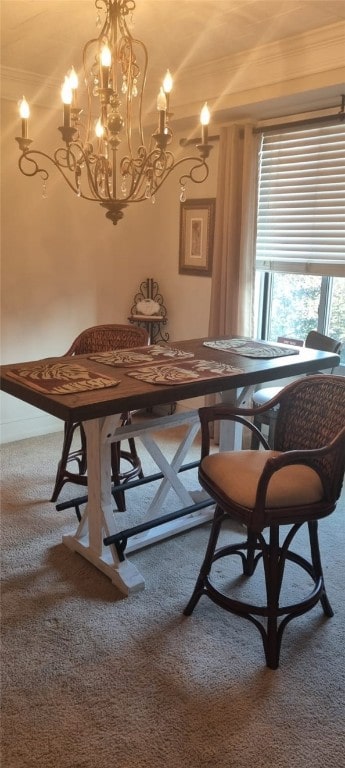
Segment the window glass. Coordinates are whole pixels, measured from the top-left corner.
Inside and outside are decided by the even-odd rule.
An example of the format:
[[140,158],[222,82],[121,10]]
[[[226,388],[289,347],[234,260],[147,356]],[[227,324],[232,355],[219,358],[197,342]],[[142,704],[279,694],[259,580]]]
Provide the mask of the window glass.
[[257,270],[256,274],[255,295],[255,336],[273,341],[291,339],[295,343],[304,342],[309,330],[317,330],[342,342],[340,367],[336,372],[343,373],[345,364],[345,278],[331,277],[319,277],[310,275],[290,273],[267,273]]
[[318,313],[321,285],[321,277],[316,276],[281,273],[272,273],[270,312],[267,329],[268,340],[275,341],[280,337],[290,337],[294,339],[304,341],[309,331],[318,328]]

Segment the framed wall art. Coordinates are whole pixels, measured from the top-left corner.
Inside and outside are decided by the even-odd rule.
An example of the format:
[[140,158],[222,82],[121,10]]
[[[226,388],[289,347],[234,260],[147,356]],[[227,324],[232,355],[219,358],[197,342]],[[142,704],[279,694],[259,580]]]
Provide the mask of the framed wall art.
[[214,235],[215,211],[215,198],[197,199],[191,200],[181,203],[180,208],[180,232],[179,255],[179,273],[183,274],[205,276],[211,276],[212,272],[213,245]]

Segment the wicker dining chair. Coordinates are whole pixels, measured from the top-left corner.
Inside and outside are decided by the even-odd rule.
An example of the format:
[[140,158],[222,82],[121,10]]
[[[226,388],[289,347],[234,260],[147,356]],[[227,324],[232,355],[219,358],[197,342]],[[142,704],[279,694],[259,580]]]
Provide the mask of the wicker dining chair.
[[[111,324],[90,327],[81,332],[74,341],[64,356],[78,355],[145,346],[149,343],[149,335],[145,328],[132,325]],[[69,482],[83,486],[87,486],[87,467],[86,438],[84,429],[81,423],[65,422],[62,454],[58,466],[54,488],[51,501],[56,501],[64,485]],[[137,476],[143,476],[140,458],[137,453],[134,437],[128,440],[129,451],[122,450],[120,442],[111,443],[112,480],[115,486],[121,485],[125,486],[126,482]],[[125,511],[126,507],[124,489],[112,492],[119,511]],[[126,412],[121,415],[121,427],[131,423],[131,412]],[[74,437],[79,431],[80,445],[72,450],[72,442]],[[121,463],[126,462],[131,466],[128,470],[122,471]],[[73,461],[76,465],[76,471],[71,471],[68,467]]]
[[[328,352],[339,353],[341,349],[341,342],[338,340],[320,333],[312,329],[307,336],[304,345],[306,348]],[[260,428],[262,424],[268,425],[268,443],[273,446],[274,438],[274,434],[277,412],[276,408],[260,414],[257,411],[254,415],[254,424]],[[267,387],[257,390],[253,395],[253,407],[264,405],[281,391],[282,387]],[[251,447],[256,449],[259,445],[255,435],[253,434]]]
[[[333,512],[341,491],[345,467],[345,377],[323,374],[302,378],[287,386],[260,411],[279,405],[276,425],[274,450],[270,450],[267,442],[250,420],[254,409],[235,408],[219,405],[201,408],[199,412],[202,431],[202,455],[199,470],[200,484],[217,503],[205,557],[193,593],[183,613],[190,615],[201,596],[205,594],[220,607],[250,621],[259,629],[263,643],[267,666],[273,669],[278,667],[283,632],[290,621],[311,609],[320,601],[325,615],[331,617],[333,612],[326,593],[318,541],[318,520]],[[257,434],[264,449],[209,454],[211,422],[226,419],[238,421]],[[238,543],[224,543],[216,549],[223,522],[230,518],[241,524],[246,532]],[[304,524],[308,525],[310,556],[300,554],[291,548],[297,533]],[[284,570],[287,562],[297,568],[292,581],[304,570],[309,577],[303,597],[292,582],[290,569]],[[241,558],[243,578],[232,581],[228,572],[224,574],[226,562],[229,568],[232,554]],[[260,567],[252,583],[246,577],[252,577],[259,563],[263,566],[264,587],[257,580],[261,572]],[[314,586],[310,592],[310,578]],[[282,586],[285,594],[281,599]]]

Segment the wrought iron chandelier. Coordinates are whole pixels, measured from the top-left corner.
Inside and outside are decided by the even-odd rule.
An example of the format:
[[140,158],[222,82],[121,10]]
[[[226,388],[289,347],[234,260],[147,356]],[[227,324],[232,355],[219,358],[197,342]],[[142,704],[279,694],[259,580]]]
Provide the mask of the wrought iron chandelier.
[[45,185],[49,175],[40,158],[47,160],[59,171],[69,186],[78,197],[97,202],[107,211],[106,215],[115,225],[123,217],[125,208],[130,204],[150,199],[154,202],[156,193],[172,172],[181,165],[189,165],[186,171],[180,178],[180,201],[186,200],[186,185],[189,180],[198,183],[205,181],[209,172],[207,160],[212,147],[208,139],[209,110],[206,103],[201,112],[202,141],[197,146],[199,157],[183,157],[177,160],[168,148],[172,140],[170,98],[173,82],[169,69],[159,91],[157,101],[158,120],[156,129],[146,146],[142,124],[143,99],[148,63],[148,53],[144,44],[131,35],[135,0],[95,0],[99,35],[85,44],[83,51],[83,71],[87,95],[87,115],[80,105],[78,77],[73,67],[65,78],[61,93],[63,104],[63,125],[59,127],[64,145],[55,150],[52,156],[42,151],[31,149],[32,140],[28,136],[29,106],[24,96],[20,103],[21,136],[16,138],[21,152],[18,164],[22,173],[27,176],[39,175]]

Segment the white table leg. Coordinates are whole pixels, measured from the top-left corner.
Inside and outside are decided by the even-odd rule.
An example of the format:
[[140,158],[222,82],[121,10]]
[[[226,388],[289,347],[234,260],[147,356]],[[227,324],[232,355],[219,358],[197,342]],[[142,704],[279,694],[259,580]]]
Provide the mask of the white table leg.
[[119,422],[119,416],[111,416],[104,419],[91,420],[84,423],[87,443],[88,469],[88,502],[75,535],[64,535],[63,540],[64,544],[74,551],[80,554],[108,576],[117,587],[126,595],[144,589],[145,582],[143,577],[135,566],[126,559],[119,561],[115,546],[104,547],[103,538],[114,532],[113,500],[111,493],[111,445],[105,438],[109,429],[113,429],[116,421]]
[[[145,583],[144,578],[126,556],[120,561],[115,545],[104,546],[103,539],[116,533],[111,490],[111,443],[129,435],[139,437],[162,473],[163,478],[143,521],[153,521],[160,516],[163,503],[170,489],[173,488],[184,508],[193,506],[195,502],[192,494],[188,492],[178,476],[178,472],[200,426],[197,414],[178,415],[165,419],[154,420],[143,425],[130,425],[124,428],[118,428],[120,416],[116,415],[90,421],[84,422],[87,444],[88,468],[88,502],[75,535],[63,536],[63,542],[71,549],[79,553],[108,576],[117,587],[126,595],[144,589]],[[153,543],[206,522],[213,516],[209,508],[202,508],[131,537],[126,550],[127,554]],[[170,464],[149,432],[176,425],[182,423],[187,424],[187,430]]]

